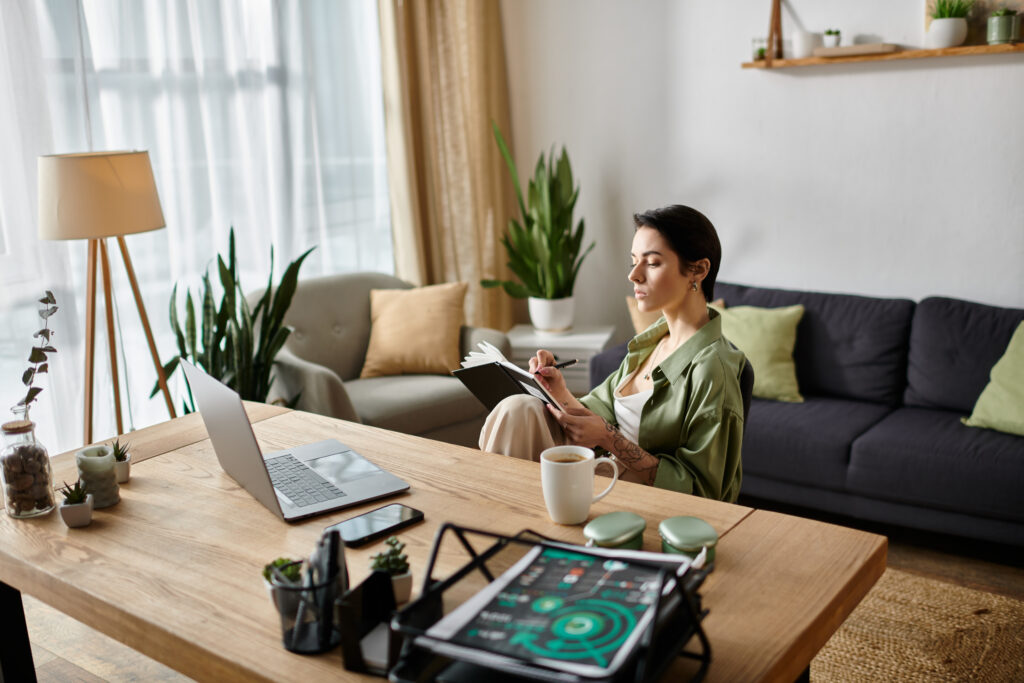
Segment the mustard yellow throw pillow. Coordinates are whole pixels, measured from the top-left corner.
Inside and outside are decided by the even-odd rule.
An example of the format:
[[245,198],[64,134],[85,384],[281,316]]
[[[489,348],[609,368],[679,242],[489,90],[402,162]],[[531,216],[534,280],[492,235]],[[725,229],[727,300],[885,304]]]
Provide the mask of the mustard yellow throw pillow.
[[755,376],[753,396],[787,402],[804,402],[799,390],[793,354],[796,340],[796,330],[804,312],[802,304],[778,308],[763,308],[748,306],[738,306],[727,308],[712,306],[722,316],[722,334],[745,354],[753,367]]
[[1018,325],[1003,355],[990,371],[990,381],[979,396],[971,416],[961,419],[964,424],[973,427],[981,427],[1016,435],[1024,436],[1024,321]]
[[464,300],[469,285],[461,282],[427,286],[423,288],[371,290],[371,330],[369,343],[360,378],[402,374],[447,374],[460,364],[460,328],[464,319]]

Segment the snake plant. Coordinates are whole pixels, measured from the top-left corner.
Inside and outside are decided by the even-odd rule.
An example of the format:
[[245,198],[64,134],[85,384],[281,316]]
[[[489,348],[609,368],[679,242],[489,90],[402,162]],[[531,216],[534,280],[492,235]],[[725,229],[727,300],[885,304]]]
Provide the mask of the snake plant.
[[553,149],[546,158],[543,151],[538,160],[525,199],[522,192],[516,165],[497,125],[492,124],[497,143],[512,177],[522,220],[510,219],[507,234],[501,237],[509,259],[508,266],[520,282],[490,279],[480,280],[484,288],[501,287],[510,295],[517,298],[531,297],[549,299],[558,299],[572,296],[575,282],[582,261],[594,246],[592,242],[581,255],[585,221],[581,219],[573,228],[573,213],[580,189],[574,185],[570,162],[564,147],[556,161]]
[[[176,283],[172,291],[169,314],[171,327],[176,337],[178,354],[164,366],[165,376],[169,378],[177,369],[183,357],[237,392],[242,399],[265,402],[274,380],[271,370],[275,356],[283,346],[292,329],[282,323],[296,289],[300,266],[313,249],[309,249],[288,265],[277,287],[273,287],[273,246],[270,251],[270,272],[266,288],[254,307],[250,309],[238,276],[233,227],[229,235],[228,259],[226,264],[221,254],[217,256],[217,267],[222,295],[219,305],[215,304],[214,287],[209,273],[204,273],[201,309],[197,312],[191,290],[186,290],[184,330],[179,322]],[[195,407],[190,393],[183,403],[184,413],[193,412]],[[160,390],[157,382],[149,396],[153,396]],[[289,400],[289,406],[297,403],[299,395]]]

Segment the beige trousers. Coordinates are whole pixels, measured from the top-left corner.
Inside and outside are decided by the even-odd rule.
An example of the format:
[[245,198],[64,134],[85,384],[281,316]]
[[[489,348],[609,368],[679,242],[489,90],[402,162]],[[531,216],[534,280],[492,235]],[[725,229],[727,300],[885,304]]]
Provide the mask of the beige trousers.
[[[541,452],[547,448],[568,443],[562,428],[549,412],[542,401],[532,396],[521,394],[508,397],[497,404],[487,417],[479,438],[478,447],[484,451],[503,454],[512,457],[539,462]],[[644,483],[640,475],[617,460],[621,480]],[[601,467],[597,473],[610,476],[610,467]]]
[[548,448],[566,443],[565,435],[559,424],[550,414],[541,400],[524,394],[518,394],[503,399],[487,416],[479,438],[479,446],[481,450],[498,453],[517,458],[539,462],[541,452]]

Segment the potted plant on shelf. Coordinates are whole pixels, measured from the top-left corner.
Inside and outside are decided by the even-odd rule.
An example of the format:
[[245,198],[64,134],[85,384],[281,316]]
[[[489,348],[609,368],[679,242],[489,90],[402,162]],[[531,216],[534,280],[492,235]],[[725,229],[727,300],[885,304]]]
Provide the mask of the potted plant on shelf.
[[64,499],[59,508],[61,517],[67,526],[73,528],[87,526],[92,522],[93,502],[93,495],[87,492],[82,484],[81,480],[77,480],[74,486],[65,483],[59,490]]
[[518,200],[521,222],[510,218],[507,234],[501,238],[509,259],[508,266],[519,282],[490,279],[481,280],[481,285],[486,288],[501,286],[510,296],[528,299],[531,321],[539,332],[564,332],[571,329],[574,310],[573,289],[582,261],[594,246],[593,242],[581,253],[584,231],[583,218],[573,227],[573,213],[580,189],[574,183],[570,162],[564,147],[556,161],[553,149],[547,157],[541,152],[525,198],[521,190],[517,168],[498,127],[493,125],[494,136],[511,175]]
[[825,30],[823,37],[823,43],[824,47],[836,47],[840,45],[841,33],[839,29],[834,29],[830,28]]
[[987,21],[987,43],[992,44],[1005,44],[1020,41],[1020,17],[1014,9],[1002,8],[992,12]]
[[116,438],[110,445],[115,461],[114,465],[116,476],[116,480],[118,484],[124,483],[128,481],[130,477],[131,456],[129,450],[131,444],[127,442],[123,444]]
[[968,27],[966,18],[972,7],[975,0],[935,0],[935,5],[931,15],[932,21],[926,36],[926,48],[940,49],[958,46],[962,44],[967,36]]
[[396,604],[401,604],[407,602],[411,596],[412,582],[412,577],[409,564],[406,555],[402,553],[405,547],[394,535],[386,539],[386,544],[390,547],[385,551],[372,556],[371,570],[376,571],[382,571],[387,573],[391,576]]

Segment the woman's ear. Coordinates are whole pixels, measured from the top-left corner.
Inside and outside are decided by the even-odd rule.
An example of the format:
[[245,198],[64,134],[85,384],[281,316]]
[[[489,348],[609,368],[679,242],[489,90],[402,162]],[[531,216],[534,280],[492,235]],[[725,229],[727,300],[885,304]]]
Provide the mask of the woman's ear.
[[692,263],[689,268],[691,272],[702,280],[709,273],[710,267],[710,260],[706,258],[702,258]]

